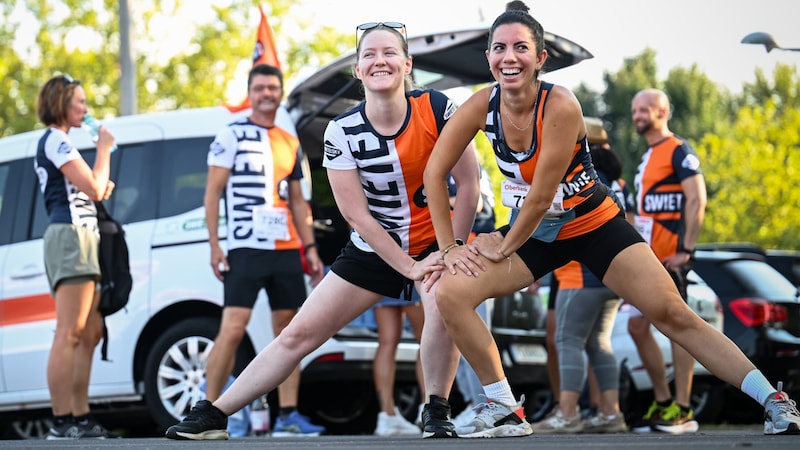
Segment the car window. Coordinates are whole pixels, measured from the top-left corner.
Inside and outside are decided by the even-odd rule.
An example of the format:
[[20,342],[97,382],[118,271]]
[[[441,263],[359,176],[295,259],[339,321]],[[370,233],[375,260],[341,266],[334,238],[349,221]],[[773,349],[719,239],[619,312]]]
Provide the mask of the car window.
[[203,206],[203,201],[207,176],[207,156],[212,137],[173,140],[166,143],[163,156],[161,183],[161,189],[159,197],[158,216],[163,218],[183,213]]
[[118,221],[125,224],[155,219],[156,213],[156,182],[160,166],[158,156],[162,144],[157,141],[126,146],[118,152],[112,155],[112,163],[119,152],[119,162],[117,170],[113,171],[112,179],[116,183],[114,191],[109,201],[111,215]]
[[10,240],[10,228],[11,218],[10,210],[12,207],[10,201],[6,198],[10,196],[5,193],[11,190],[7,187],[8,183],[11,164],[9,163],[4,164],[0,165],[0,244],[8,243]]
[[798,289],[787,279],[781,274],[765,262],[752,260],[733,260],[726,264],[729,270],[736,274],[741,283],[751,292],[766,299],[790,299],[795,297]]

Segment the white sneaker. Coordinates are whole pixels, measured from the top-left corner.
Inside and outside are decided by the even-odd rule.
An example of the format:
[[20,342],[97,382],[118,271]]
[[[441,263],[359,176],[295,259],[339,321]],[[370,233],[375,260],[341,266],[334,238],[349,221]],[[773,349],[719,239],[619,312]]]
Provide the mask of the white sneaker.
[[394,415],[390,415],[384,412],[380,412],[378,415],[377,425],[374,434],[378,436],[391,436],[414,435],[421,435],[421,431],[419,427],[409,422],[400,414],[399,410],[395,406]]
[[790,399],[786,393],[782,391],[783,383],[779,381],[777,386],[778,392],[771,394],[765,404],[764,434],[800,434],[800,412],[797,408],[796,402]]
[[461,438],[481,438],[527,436],[533,433],[531,426],[526,420],[523,406],[524,396],[519,404],[508,406],[490,401],[479,405],[472,410],[477,414],[468,425],[456,428],[456,434]]
[[466,426],[470,424],[477,414],[474,407],[472,403],[468,403],[466,407],[455,417],[452,420],[453,423],[457,428]]
[[556,414],[547,418],[547,419],[534,423],[532,427],[535,434],[568,434],[581,433],[583,430],[583,424],[579,413],[576,409],[575,415],[570,418],[565,418],[559,408]]

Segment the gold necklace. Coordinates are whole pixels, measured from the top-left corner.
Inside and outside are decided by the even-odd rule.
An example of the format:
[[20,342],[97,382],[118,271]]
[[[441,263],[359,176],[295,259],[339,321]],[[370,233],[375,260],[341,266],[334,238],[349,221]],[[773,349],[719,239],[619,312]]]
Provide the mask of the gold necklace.
[[[519,131],[523,132],[530,128],[532,124],[534,118],[534,114],[536,109],[536,102],[534,102],[534,107],[531,113],[531,117],[527,125],[523,128],[516,125],[511,118],[509,112],[510,109],[505,101],[502,102],[505,106],[505,113],[506,117],[512,126]],[[539,83],[537,82],[535,85],[536,91],[538,96]]]
[[508,120],[512,126],[516,129],[521,132],[523,132],[530,128],[532,124],[533,120],[533,110],[531,113],[531,117],[527,125],[523,128],[520,127],[515,124],[511,118],[508,111],[509,109],[507,105],[506,108],[505,114]]

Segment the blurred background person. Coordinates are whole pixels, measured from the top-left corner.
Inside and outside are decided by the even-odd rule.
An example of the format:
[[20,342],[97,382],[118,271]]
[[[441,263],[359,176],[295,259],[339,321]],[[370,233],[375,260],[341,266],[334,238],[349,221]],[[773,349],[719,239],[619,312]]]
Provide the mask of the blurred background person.
[[100,295],[99,236],[96,203],[108,199],[115,185],[109,178],[110,155],[115,139],[107,128],[101,125],[98,131],[97,150],[94,164],[91,168],[67,136],[71,128],[80,128],[87,113],[86,96],[80,82],[65,74],[49,79],[40,89],[37,105],[38,117],[47,128],[39,141],[34,166],[42,191],[49,222],[43,238],[46,274],[56,307],[56,327],[47,367],[47,377],[54,420],[46,439],[106,438],[119,437],[98,423],[89,412],[88,391],[94,351],[102,336],[102,319],[98,310]]

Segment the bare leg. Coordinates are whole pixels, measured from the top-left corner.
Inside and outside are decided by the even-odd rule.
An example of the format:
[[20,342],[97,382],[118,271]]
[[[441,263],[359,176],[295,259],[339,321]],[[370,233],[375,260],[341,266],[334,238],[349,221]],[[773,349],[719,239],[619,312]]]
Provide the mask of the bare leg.
[[675,399],[678,404],[685,407],[691,406],[691,394],[694,371],[694,358],[684,349],[673,341],[672,344],[672,350],[674,371],[675,391]]
[[454,275],[445,271],[436,290],[436,301],[452,338],[474,370],[484,386],[503,380],[505,376],[497,346],[486,324],[475,310],[478,304],[488,298],[506,295],[531,285],[534,281],[532,275],[522,260],[516,254],[511,257],[510,262],[495,263],[483,258],[487,271],[482,273],[477,277],[470,277],[460,271]]
[[99,301],[99,291],[95,291],[92,307],[87,318],[86,325],[80,337],[78,345],[75,349],[74,358],[74,375],[73,382],[72,403],[71,407],[73,415],[76,417],[84,416],[90,412],[90,408],[88,398],[88,392],[94,353],[96,347],[102,337],[102,319],[96,308],[96,306]]
[[642,316],[629,317],[628,327],[628,331],[634,342],[637,348],[638,353],[653,385],[654,399],[658,402],[666,402],[672,398],[666,376],[665,363],[663,355],[660,348],[653,335],[650,328],[650,321],[646,318]]
[[316,349],[343,327],[380,300],[381,296],[351,284],[330,271],[309,296],[295,317],[283,331],[251,361],[231,386],[213,404],[228,415],[237,411],[259,396],[269,392],[285,380],[298,365],[301,359]]
[[[634,305],[666,336],[680,345],[720,379],[738,388],[741,387],[744,377],[755,367],[731,340],[696,315],[683,300],[669,275],[646,244],[640,243],[626,248],[615,257],[603,279],[604,284]],[[646,280],[646,282],[632,283],[631,280]]]
[[381,410],[388,415],[395,415],[394,391],[396,368],[396,351],[400,339],[403,315],[401,307],[393,306],[383,306],[374,308],[378,331],[378,347],[373,365],[373,379]]
[[[297,407],[301,374],[299,364],[282,383],[278,387],[278,403],[281,408]],[[272,312],[272,324],[275,336],[280,334],[297,314],[297,310],[276,310]]]
[[48,361],[47,374],[48,384],[52,405],[53,416],[61,416],[68,415],[72,412],[73,402],[72,397],[76,389],[75,385],[76,349],[80,345],[94,297],[95,283],[90,281],[83,283],[75,284],[61,283],[56,290],[56,329]]
[[[422,330],[422,339],[420,343],[420,356],[422,363],[425,387],[424,391],[427,396],[434,395],[448,399],[455,378],[460,354],[445,325],[435,298],[436,286],[426,293],[420,282],[417,282],[417,290],[420,294],[424,309],[425,325]],[[474,311],[476,319],[480,322],[485,330],[487,326]]]
[[230,306],[223,308],[222,318],[219,331],[210,350],[206,366],[206,398],[213,402],[219,397],[233,370],[235,363],[236,351],[246,331],[246,327],[252,315],[252,309],[241,307]]
[[[424,307],[420,304],[413,304],[403,308],[404,311],[417,341],[421,342],[422,335],[424,324]],[[416,375],[420,390],[421,398],[426,399],[424,376],[421,359],[418,354],[416,366]]]
[[547,356],[546,363],[550,386],[554,399],[558,399],[560,390],[559,366],[558,355],[555,342],[556,320],[555,309],[548,309],[546,319],[546,338]]

